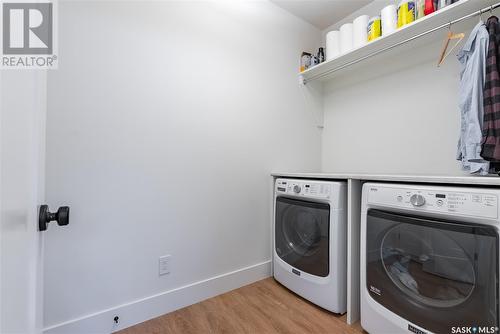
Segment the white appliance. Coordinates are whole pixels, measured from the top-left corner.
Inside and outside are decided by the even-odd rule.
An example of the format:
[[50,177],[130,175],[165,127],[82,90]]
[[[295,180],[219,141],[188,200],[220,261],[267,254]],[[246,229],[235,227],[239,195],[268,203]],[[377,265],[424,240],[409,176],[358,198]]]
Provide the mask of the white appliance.
[[299,295],[321,307],[335,313],[346,313],[346,237],[346,182],[335,182],[292,179],[277,179],[275,185],[274,247],[273,266],[275,279],[282,284]]
[[495,328],[499,326],[498,294],[499,264],[499,189],[417,185],[382,184],[366,183],[363,187],[361,221],[361,326],[371,334],[414,333],[496,333]]

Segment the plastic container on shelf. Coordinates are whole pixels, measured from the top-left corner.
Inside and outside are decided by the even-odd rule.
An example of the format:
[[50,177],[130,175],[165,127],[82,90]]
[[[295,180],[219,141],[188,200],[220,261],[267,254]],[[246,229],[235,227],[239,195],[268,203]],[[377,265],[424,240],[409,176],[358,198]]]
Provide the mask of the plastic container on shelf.
[[436,11],[436,7],[435,0],[425,0],[424,15],[428,15]]
[[346,23],[340,27],[340,50],[342,54],[348,53],[348,52],[352,51],[353,47],[353,24],[351,23]]
[[367,29],[368,41],[372,41],[382,36],[382,28],[381,17],[379,16],[375,16],[370,19],[368,25]]
[[331,31],[326,34],[326,60],[330,60],[335,58],[339,56],[341,54],[340,47],[340,32],[336,30],[332,31]]
[[425,6],[426,0],[416,0],[415,9],[415,19],[417,20],[424,17],[426,15],[425,12]]
[[411,0],[405,0],[401,1],[398,7],[398,28],[400,28],[415,21],[415,1]]
[[366,15],[362,15],[353,20],[353,47],[356,48],[360,47],[366,44],[368,40],[367,37],[367,27],[369,23],[369,17]]
[[397,30],[397,6],[395,5],[389,5],[385,7],[384,7],[381,12],[382,28],[382,35],[385,36],[390,34]]

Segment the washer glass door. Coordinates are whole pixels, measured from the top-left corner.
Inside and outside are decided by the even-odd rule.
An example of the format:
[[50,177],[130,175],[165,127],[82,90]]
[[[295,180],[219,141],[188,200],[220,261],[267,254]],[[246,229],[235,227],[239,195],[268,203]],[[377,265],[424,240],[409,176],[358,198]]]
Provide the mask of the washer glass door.
[[293,267],[301,271],[314,275],[324,277],[329,276],[329,230],[330,208],[329,204],[297,200],[279,196],[276,201],[275,234],[275,249],[279,257]]
[[480,327],[489,328],[498,326],[498,234],[494,228],[482,225],[424,219],[413,216],[402,215],[376,210],[369,210],[367,215],[366,266],[367,288],[371,296],[386,308],[415,324],[436,333],[451,333],[453,327]]

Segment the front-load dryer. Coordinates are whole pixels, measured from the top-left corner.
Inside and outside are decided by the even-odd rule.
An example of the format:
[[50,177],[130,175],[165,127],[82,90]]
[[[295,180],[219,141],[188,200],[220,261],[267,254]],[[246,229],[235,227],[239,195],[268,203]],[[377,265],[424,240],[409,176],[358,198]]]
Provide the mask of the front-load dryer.
[[275,185],[274,247],[273,266],[274,276],[276,280],[294,292],[319,306],[332,312],[341,314],[346,312],[346,212],[346,182],[336,182],[290,179],[277,179]]
[[371,334],[428,333],[496,333],[499,325],[499,235],[499,189],[414,185],[382,184],[367,183],[363,185],[361,223],[361,287],[361,326]]

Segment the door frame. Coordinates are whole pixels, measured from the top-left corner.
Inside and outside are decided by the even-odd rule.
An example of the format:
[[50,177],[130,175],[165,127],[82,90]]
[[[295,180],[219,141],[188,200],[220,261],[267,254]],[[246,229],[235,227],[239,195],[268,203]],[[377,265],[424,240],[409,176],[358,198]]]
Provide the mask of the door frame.
[[[19,261],[20,265],[16,269],[19,280],[5,279],[0,274],[0,332],[17,330],[29,333],[41,333],[43,329],[43,259],[44,237],[38,230],[38,207],[45,200],[45,141],[47,98],[47,70],[0,70],[0,129],[15,129],[15,131],[0,131],[0,188],[0,196],[0,273],[15,261]],[[5,291],[18,291],[24,289],[23,297],[15,300],[17,304],[13,316],[5,312],[11,304],[14,298],[5,296]],[[20,239],[27,248],[22,254],[17,254],[7,241],[15,234],[15,239]],[[17,187],[16,180],[23,180]]]

